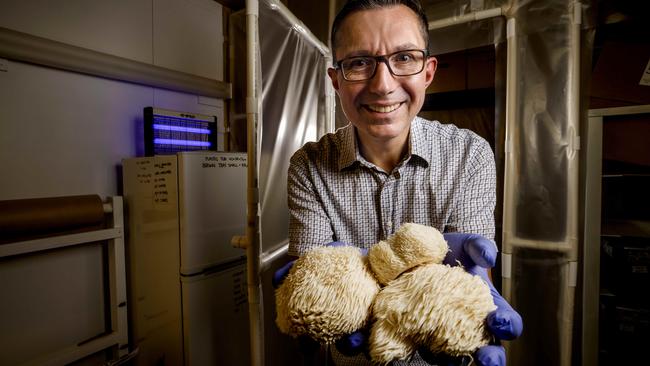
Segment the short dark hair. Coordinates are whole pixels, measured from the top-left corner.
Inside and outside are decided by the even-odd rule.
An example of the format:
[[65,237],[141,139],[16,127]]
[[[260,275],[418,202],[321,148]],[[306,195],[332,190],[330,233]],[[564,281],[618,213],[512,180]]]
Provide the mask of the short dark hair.
[[417,0],[348,0],[341,10],[339,11],[334,20],[332,25],[330,42],[331,42],[332,53],[334,57],[333,61],[336,62],[335,50],[337,45],[337,36],[341,25],[346,18],[353,13],[358,11],[376,9],[390,7],[399,5],[403,5],[409,8],[418,16],[420,29],[427,49],[429,48],[428,25],[428,21],[425,13],[422,8],[421,3]]

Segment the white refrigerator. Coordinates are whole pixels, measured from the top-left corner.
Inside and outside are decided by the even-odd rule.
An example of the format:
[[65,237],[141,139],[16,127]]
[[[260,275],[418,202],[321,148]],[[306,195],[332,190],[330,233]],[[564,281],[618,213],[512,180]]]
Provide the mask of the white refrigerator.
[[245,250],[231,247],[231,237],[246,233],[246,153],[184,152],[176,154],[123,160],[123,182],[127,228],[127,279],[129,294],[131,349],[137,349],[136,365],[248,365],[250,361],[246,282]]

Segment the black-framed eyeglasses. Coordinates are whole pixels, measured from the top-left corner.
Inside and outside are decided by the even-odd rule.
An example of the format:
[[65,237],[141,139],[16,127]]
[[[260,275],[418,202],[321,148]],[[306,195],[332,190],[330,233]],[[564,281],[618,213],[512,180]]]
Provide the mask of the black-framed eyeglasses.
[[376,72],[378,62],[382,62],[386,64],[391,74],[395,76],[410,76],[420,73],[424,68],[428,55],[428,50],[412,49],[398,51],[388,55],[366,56],[356,56],[345,58],[336,62],[335,68],[341,70],[345,80],[350,81],[365,81],[373,78]]

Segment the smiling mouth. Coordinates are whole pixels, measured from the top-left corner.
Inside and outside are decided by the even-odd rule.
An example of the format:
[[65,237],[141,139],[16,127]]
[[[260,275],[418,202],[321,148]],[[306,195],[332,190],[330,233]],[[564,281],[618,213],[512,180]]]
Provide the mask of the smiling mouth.
[[383,105],[371,104],[365,105],[366,108],[373,112],[384,113],[389,113],[397,109],[401,106],[402,103],[394,103],[396,104],[388,105]]

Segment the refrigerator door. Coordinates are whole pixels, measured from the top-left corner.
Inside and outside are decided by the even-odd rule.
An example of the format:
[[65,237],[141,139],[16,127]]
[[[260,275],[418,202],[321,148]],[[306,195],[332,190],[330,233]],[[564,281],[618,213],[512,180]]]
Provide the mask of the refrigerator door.
[[214,272],[206,272],[196,276],[181,276],[184,344],[185,354],[185,365],[250,365],[250,359],[248,313],[246,290],[246,271],[245,262],[240,261]]
[[246,153],[196,152],[178,153],[179,169],[179,202],[181,241],[181,262],[180,271],[182,275],[196,274],[212,266],[242,258],[246,253],[241,249],[232,247],[231,238],[236,235],[242,235],[246,229],[246,205],[247,167]]

